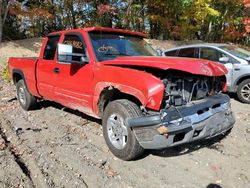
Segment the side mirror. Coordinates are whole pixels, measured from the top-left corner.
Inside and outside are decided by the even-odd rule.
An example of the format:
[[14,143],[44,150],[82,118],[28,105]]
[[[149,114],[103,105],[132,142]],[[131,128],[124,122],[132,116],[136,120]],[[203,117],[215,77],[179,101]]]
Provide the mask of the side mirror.
[[88,63],[88,61],[84,56],[84,54],[76,53],[72,53],[73,51],[73,46],[64,44],[58,44],[58,61],[61,62],[69,63],[84,64]]
[[161,49],[157,49],[156,51],[158,55],[158,56],[162,56],[163,55],[163,51]]
[[227,57],[221,57],[220,59],[219,57],[219,62],[224,63],[228,63],[229,62],[229,58]]

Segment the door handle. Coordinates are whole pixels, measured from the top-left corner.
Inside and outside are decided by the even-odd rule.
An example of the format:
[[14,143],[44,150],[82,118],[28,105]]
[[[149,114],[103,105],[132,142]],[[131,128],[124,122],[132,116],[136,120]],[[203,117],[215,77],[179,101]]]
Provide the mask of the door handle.
[[60,73],[60,69],[58,68],[54,68],[53,72],[54,70],[54,74],[55,72],[56,74]]
[[236,68],[233,70],[238,71],[240,70],[240,68]]

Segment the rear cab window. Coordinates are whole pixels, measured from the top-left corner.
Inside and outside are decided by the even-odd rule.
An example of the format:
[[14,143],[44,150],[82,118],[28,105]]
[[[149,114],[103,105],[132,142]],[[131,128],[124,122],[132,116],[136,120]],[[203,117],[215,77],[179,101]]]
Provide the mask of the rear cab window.
[[54,36],[50,36],[49,35],[48,40],[45,47],[43,57],[44,60],[54,60],[56,51],[57,49],[57,45],[59,41],[60,37],[60,35],[56,35]]

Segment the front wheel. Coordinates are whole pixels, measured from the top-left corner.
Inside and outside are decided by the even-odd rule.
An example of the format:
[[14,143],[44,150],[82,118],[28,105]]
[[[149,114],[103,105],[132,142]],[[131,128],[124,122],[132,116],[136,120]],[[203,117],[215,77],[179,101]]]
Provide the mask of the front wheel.
[[127,100],[117,100],[108,104],[108,105],[105,109],[103,118],[102,122],[103,128],[103,134],[106,142],[110,150],[114,155],[123,160],[132,160],[137,158],[143,154],[144,149],[140,145],[135,136],[133,132],[127,125],[127,118],[138,117],[142,115],[141,111],[137,105]]
[[241,102],[250,104],[250,79],[247,79],[243,81],[238,85],[237,91],[237,95],[239,99]]

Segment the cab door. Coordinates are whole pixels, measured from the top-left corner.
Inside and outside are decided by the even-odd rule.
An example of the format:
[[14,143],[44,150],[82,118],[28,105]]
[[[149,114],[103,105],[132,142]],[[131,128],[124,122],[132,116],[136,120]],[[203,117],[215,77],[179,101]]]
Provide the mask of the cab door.
[[59,41],[60,37],[60,35],[51,35],[44,39],[44,45],[42,48],[40,56],[37,65],[35,72],[36,70],[36,75],[37,81],[36,79],[37,84],[37,88],[40,95],[45,98],[50,100],[54,100],[55,99],[54,92],[54,74],[56,63],[56,55],[57,45]]
[[[64,105],[73,109],[76,109],[83,112],[87,114],[92,114],[92,104],[94,91],[93,80],[93,65],[90,61],[83,64],[76,63],[70,62],[69,63],[61,62],[57,60],[56,63],[55,72],[54,89],[54,93],[56,97],[56,101]],[[62,38],[59,43],[67,44],[73,46],[73,54],[75,53],[80,54],[84,54],[86,60],[88,58],[88,54],[84,38],[80,32],[75,32],[73,33],[66,33]],[[72,57],[72,61],[77,62],[75,61],[80,61],[80,58],[76,57]]]

